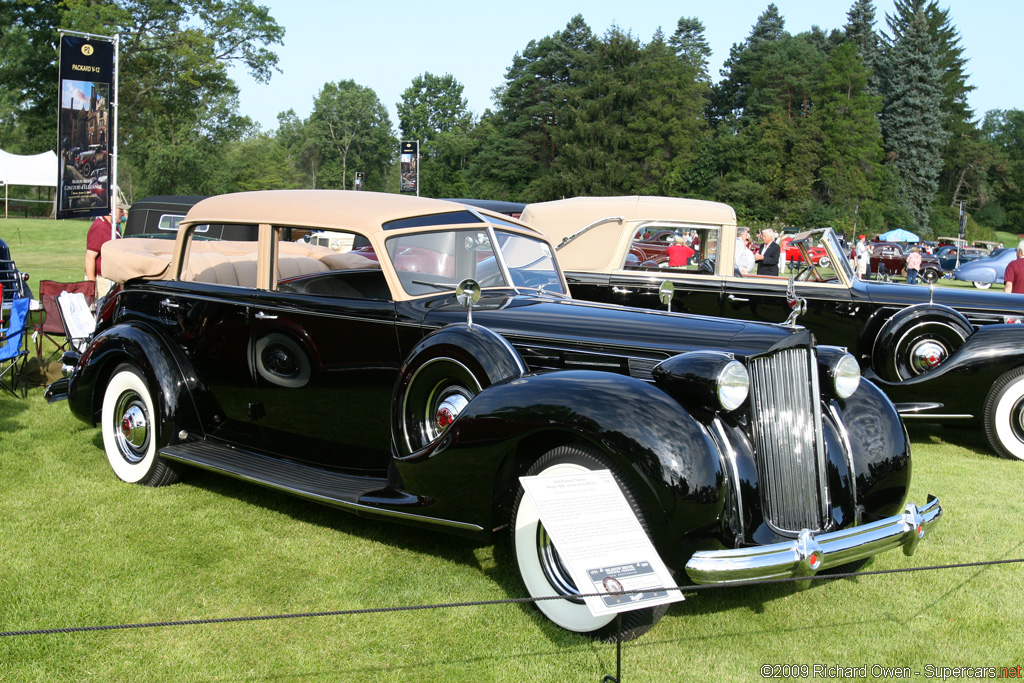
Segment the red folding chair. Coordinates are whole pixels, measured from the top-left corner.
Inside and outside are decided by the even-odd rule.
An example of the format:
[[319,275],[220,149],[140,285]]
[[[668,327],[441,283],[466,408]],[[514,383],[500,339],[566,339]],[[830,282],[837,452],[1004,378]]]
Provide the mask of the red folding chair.
[[72,283],[65,283],[46,280],[41,280],[39,284],[39,297],[45,313],[42,323],[35,326],[36,338],[36,352],[38,357],[42,358],[43,339],[49,339],[57,348],[46,357],[47,362],[68,349],[68,341],[63,323],[59,314],[56,297],[63,292],[82,293],[90,306],[95,302],[95,284],[92,280]]

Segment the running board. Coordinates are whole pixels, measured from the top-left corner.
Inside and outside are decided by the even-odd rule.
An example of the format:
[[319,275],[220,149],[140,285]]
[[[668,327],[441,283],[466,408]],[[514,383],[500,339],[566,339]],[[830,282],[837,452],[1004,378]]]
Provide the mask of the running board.
[[159,455],[165,458],[271,488],[320,503],[342,508],[363,516],[382,516],[419,525],[442,526],[461,531],[474,533],[482,531],[482,527],[476,524],[432,517],[405,511],[411,508],[422,508],[424,500],[419,497],[390,487],[387,478],[344,475],[285,460],[273,458],[219,443],[202,440],[165,446],[159,450]]
[[346,506],[358,504],[360,497],[387,489],[388,483],[385,478],[359,477],[339,474],[289,461],[272,458],[232,447],[207,441],[194,441],[160,448],[159,454],[166,458],[247,481],[253,482],[299,496],[313,499],[323,503]]

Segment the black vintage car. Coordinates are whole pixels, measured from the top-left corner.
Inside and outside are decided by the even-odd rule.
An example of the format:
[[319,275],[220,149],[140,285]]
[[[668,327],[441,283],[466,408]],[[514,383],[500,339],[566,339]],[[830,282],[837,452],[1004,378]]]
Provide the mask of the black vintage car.
[[[667,279],[674,284],[673,310],[749,321],[782,322],[792,314],[790,285],[806,307],[798,321],[822,343],[846,347],[855,355],[864,373],[894,401],[903,419],[962,425],[982,425],[992,449],[1002,457],[1024,459],[1024,325],[1024,298],[1012,294],[858,280],[834,232],[829,228],[807,231],[791,237],[790,246],[804,249],[804,268],[775,276],[739,273],[734,266],[736,251],[745,247],[737,241],[736,215],[728,205],[698,200],[660,197],[573,198],[527,206],[521,218],[553,240],[575,298],[664,309],[657,296],[660,284]],[[640,230],[688,229],[702,237],[699,264],[680,268],[649,268],[628,258],[635,233]],[[807,259],[811,247],[823,247],[829,255],[829,266]]]
[[[698,583],[810,574],[900,546],[908,555],[942,511],[933,497],[921,509],[905,503],[911,472],[909,441],[894,407],[841,349],[816,345],[803,328],[730,321],[573,301],[548,240],[509,216],[439,200],[345,191],[277,191],[212,197],[191,208],[175,240],[120,239],[104,245],[104,271],[119,284],[98,313],[97,333],[82,355],[65,357],[74,372],[48,389],[49,399],[67,398],[75,416],[100,428],[109,465],[121,480],[155,486],[172,483],[190,467],[205,468],[364,515],[482,539],[510,528],[518,568],[530,595],[564,597],[537,603],[542,612],[566,629],[602,636],[612,631],[612,616],[592,617],[520,485],[520,476],[610,469],[666,564]],[[370,245],[347,253],[283,238],[290,228],[350,232]],[[209,224],[259,225],[259,242],[195,241],[194,227]],[[662,616],[663,606],[633,611],[624,620],[628,634],[638,635]]]

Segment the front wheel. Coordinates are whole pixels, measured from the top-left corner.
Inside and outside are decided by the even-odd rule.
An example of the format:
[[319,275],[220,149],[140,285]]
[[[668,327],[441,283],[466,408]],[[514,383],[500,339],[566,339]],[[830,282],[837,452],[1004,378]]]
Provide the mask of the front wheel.
[[161,486],[176,482],[179,478],[177,472],[156,452],[161,436],[150,390],[144,378],[136,368],[127,364],[121,364],[114,372],[105,390],[102,407],[101,426],[105,452],[109,463],[115,474],[123,481],[151,486]]
[[828,268],[831,264],[831,259],[827,256],[823,256],[818,260],[818,265],[823,268]]
[[922,280],[928,284],[933,284],[939,280],[941,274],[937,271],[933,269],[926,269],[921,272],[921,276]]
[[[540,520],[538,510],[520,485],[512,512],[512,543],[515,559],[524,585],[531,597],[564,596],[562,600],[540,600],[534,604],[549,619],[563,628],[602,640],[613,640],[616,636],[615,615],[593,616],[581,598],[580,593]],[[636,497],[611,462],[597,450],[581,444],[558,447],[543,455],[527,472],[527,476],[556,476],[605,469],[610,470],[646,532],[648,525]],[[622,640],[637,638],[654,626],[667,611],[667,604],[622,613]]]
[[991,282],[984,282],[974,281],[973,284],[977,289],[985,290],[991,288],[992,284]]
[[1002,375],[993,385],[985,403],[983,414],[983,422],[986,435],[990,444],[996,453],[1004,458],[1024,460],[1024,367]]

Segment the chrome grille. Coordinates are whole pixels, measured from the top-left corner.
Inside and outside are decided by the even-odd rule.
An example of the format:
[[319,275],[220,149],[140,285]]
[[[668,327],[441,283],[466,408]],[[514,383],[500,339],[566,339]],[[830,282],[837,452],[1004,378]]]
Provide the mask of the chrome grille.
[[817,368],[807,349],[789,349],[764,357],[752,359],[749,364],[752,428],[760,478],[760,487],[765,519],[779,530],[797,532],[803,529],[822,530],[825,502],[823,485],[824,459]]

